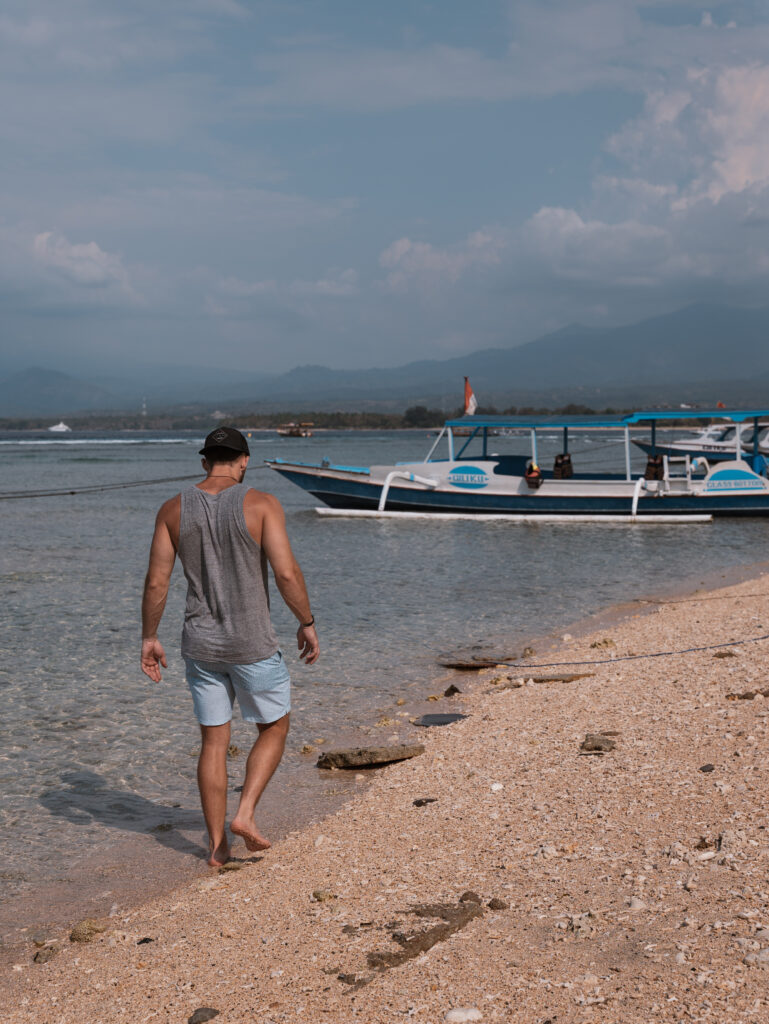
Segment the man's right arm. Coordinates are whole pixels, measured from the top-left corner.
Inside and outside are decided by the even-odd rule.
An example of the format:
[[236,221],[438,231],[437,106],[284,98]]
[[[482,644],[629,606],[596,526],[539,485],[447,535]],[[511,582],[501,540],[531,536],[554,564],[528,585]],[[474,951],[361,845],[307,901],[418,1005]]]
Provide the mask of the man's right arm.
[[304,578],[291,548],[285,524],[285,516],[280,502],[271,495],[264,494],[261,545],[271,565],[278,589],[283,599],[300,623],[297,633],[297,642],[301,657],[308,664],[315,663],[319,654],[319,644]]
[[167,663],[164,650],[158,638],[157,633],[167,599],[169,584],[176,556],[175,546],[172,538],[169,519],[173,499],[161,507],[157,517],[150,553],[148,570],[145,581],[142,603],[142,638],[141,667],[143,672],[156,682],[161,682],[160,666],[166,667]]

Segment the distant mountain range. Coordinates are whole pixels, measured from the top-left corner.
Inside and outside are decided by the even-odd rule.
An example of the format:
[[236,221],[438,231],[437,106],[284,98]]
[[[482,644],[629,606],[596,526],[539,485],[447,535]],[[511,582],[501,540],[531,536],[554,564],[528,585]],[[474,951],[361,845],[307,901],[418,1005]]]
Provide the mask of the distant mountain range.
[[229,411],[328,408],[399,410],[416,403],[453,410],[461,403],[462,377],[468,374],[480,404],[554,406],[577,402],[595,407],[717,402],[769,406],[769,308],[750,309],[697,305],[635,324],[613,328],[590,328],[575,324],[518,347],[484,349],[446,360],[422,360],[399,367],[362,370],[337,370],[322,366],[301,366],[281,375],[225,374],[190,368],[172,369],[142,368],[133,379],[100,377],[87,380],[48,370],[29,369],[0,381],[0,417],[137,409],[144,395],[151,407],[194,404]]

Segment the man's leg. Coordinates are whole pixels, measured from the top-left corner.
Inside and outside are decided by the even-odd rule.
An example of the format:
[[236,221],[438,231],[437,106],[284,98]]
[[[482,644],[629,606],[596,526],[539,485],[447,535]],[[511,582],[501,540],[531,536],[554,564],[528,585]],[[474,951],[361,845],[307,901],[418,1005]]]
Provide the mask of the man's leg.
[[269,849],[271,842],[261,835],[255,826],[254,819],[255,808],[266,786],[277,767],[282,757],[289,728],[289,713],[274,722],[267,724],[258,724],[259,735],[247,759],[245,780],[238,809],[230,827],[232,832],[245,840],[247,849],[252,852]]
[[198,782],[203,811],[209,835],[209,866],[220,866],[229,860],[230,852],[226,832],[227,772],[226,758],[230,739],[231,724],[228,722],[222,725],[212,726],[201,725],[202,745],[198,763]]

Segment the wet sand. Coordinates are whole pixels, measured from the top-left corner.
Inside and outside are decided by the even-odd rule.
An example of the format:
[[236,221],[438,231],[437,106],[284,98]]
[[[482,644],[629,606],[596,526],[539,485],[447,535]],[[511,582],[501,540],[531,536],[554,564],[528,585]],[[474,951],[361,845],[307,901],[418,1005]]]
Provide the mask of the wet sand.
[[[239,870],[214,874],[103,921],[107,930],[88,945],[71,943],[62,933],[48,936],[62,948],[46,964],[33,964],[31,942],[3,982],[8,1021],[184,1021],[199,1007],[217,1008],[220,1021],[443,1021],[453,1008],[477,1010],[454,1019],[494,1021],[769,1021],[769,813],[765,808],[769,706],[765,697],[731,699],[769,687],[769,640],[657,658],[622,661],[624,657],[769,635],[769,577],[763,576],[721,589],[634,607],[542,647],[521,667],[446,674],[434,691],[451,679],[466,693],[430,704],[430,710],[464,710],[470,717],[446,728],[414,731],[427,748],[424,756],[352,779],[362,791],[333,815],[285,838],[266,854],[240,860]],[[580,750],[586,733],[602,733],[604,754]],[[606,661],[556,670],[534,668],[538,663]],[[525,682],[538,677],[592,672],[574,681]]]

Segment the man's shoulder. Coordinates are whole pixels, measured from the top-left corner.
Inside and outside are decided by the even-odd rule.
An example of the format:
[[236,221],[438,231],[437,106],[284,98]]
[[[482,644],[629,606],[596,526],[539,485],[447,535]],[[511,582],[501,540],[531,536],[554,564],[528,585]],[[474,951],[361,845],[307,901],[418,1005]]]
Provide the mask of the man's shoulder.
[[268,492],[249,487],[245,497],[246,504],[253,508],[259,508],[264,511],[282,509],[281,503],[275,496]]
[[179,493],[166,501],[161,505],[157,515],[158,521],[171,523],[179,518],[181,509],[181,493]]

